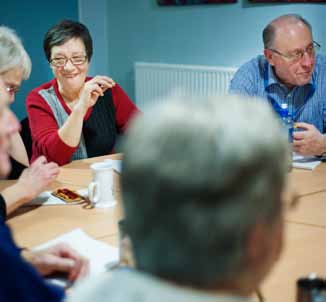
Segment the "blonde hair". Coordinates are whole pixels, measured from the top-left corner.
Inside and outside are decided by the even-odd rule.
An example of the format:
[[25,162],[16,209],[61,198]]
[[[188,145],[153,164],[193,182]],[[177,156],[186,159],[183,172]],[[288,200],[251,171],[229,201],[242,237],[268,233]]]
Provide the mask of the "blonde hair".
[[22,69],[22,76],[25,80],[29,78],[31,71],[32,64],[31,60],[24,47],[20,39],[15,32],[15,31],[5,26],[0,26],[0,74],[8,71],[12,69],[17,67]]

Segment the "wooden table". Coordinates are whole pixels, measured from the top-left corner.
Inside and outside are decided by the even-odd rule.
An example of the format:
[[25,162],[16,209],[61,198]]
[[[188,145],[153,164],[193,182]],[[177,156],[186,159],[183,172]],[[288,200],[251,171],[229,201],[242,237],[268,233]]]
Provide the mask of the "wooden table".
[[289,180],[291,184],[294,191],[301,196],[303,196],[324,191],[326,192],[326,164],[323,163],[318,166],[312,171],[296,169],[293,169],[289,176]]
[[263,294],[267,302],[280,302],[295,301],[296,285],[296,280],[301,277],[307,276],[313,272],[322,277],[326,278],[326,264],[324,259],[326,254],[326,163],[322,163],[314,171],[309,171],[294,169],[289,175],[290,182],[293,190],[301,196],[298,205],[292,210],[286,211],[285,216],[285,245],[281,258],[263,284],[262,289]]
[[[8,221],[8,223],[13,231],[14,237],[18,245],[31,248],[72,230],[77,228],[81,228],[89,235],[96,239],[116,237],[114,243],[117,243],[117,222],[122,216],[122,212],[120,200],[120,191],[118,181],[118,174],[114,171],[114,194],[118,201],[116,207],[103,209],[97,208],[91,209],[82,205],[66,205],[31,207],[23,207],[17,210]],[[92,163],[102,161],[107,158],[116,159],[121,159],[121,155],[107,156],[76,161],[61,168],[61,170],[56,182],[52,185],[50,189],[66,187],[72,189],[78,189],[87,187],[92,178],[92,173],[88,166]],[[0,189],[13,182],[11,181],[0,181]]]
[[[323,163],[312,171],[307,171],[294,169],[289,175],[289,181],[294,189],[301,197],[298,207],[285,215],[286,237],[284,250],[280,260],[263,284],[262,288],[263,294],[267,302],[282,302],[295,301],[295,283],[298,278],[314,272],[321,276],[326,277],[326,264],[323,258],[326,253],[326,164]],[[85,209],[81,205],[61,206],[48,206],[19,209],[8,222],[12,229],[17,243],[22,246],[31,247],[35,246],[76,228],[81,228],[92,237],[114,245],[118,245],[118,237],[117,222],[122,216],[121,205],[119,201],[117,207],[106,209]],[[89,165],[107,158],[120,159],[122,155],[114,155],[73,162],[63,167],[57,181],[51,188],[64,187],[76,189],[86,187],[92,178]],[[118,175],[115,175],[115,194],[120,201],[120,192],[118,182]],[[9,181],[0,181],[0,188],[8,185]]]

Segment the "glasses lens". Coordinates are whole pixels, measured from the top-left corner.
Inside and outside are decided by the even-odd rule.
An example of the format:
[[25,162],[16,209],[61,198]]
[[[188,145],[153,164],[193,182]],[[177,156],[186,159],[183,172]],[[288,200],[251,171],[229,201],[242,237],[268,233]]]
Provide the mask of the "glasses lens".
[[302,50],[300,51],[301,50],[297,51],[294,53],[289,55],[289,59],[293,62],[297,62],[301,60],[300,59],[304,56],[305,51]]
[[65,58],[54,58],[50,61],[52,65],[58,67],[62,67],[66,65],[69,60],[70,60],[71,63],[75,65],[80,65],[86,62],[87,56],[77,56],[69,59]]
[[53,66],[60,67],[65,65],[67,60],[66,58],[55,58],[51,60],[51,63]]
[[315,53],[315,49],[314,46],[312,46],[308,48],[307,47],[306,52],[309,53],[307,54],[311,56]]
[[6,89],[8,93],[13,95],[17,93],[17,91],[18,93],[20,88],[15,86],[8,86],[10,87],[6,87]]
[[86,56],[79,56],[77,57],[73,57],[70,59],[71,61],[74,65],[78,65],[83,64],[86,60]]

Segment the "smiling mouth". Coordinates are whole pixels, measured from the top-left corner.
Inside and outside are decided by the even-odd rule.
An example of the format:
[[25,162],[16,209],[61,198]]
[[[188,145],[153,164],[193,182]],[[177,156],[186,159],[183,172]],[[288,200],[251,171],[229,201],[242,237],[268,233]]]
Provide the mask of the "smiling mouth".
[[77,74],[65,74],[64,77],[69,78],[73,78],[77,76]]

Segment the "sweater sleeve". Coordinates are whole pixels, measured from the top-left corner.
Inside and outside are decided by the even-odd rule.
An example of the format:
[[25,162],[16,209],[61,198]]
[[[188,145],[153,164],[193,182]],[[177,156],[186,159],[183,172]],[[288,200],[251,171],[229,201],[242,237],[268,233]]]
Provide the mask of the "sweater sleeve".
[[33,142],[33,151],[31,162],[41,155],[44,155],[48,161],[53,161],[60,165],[63,165],[69,162],[72,155],[77,148],[78,147],[70,147],[62,141],[58,134],[58,125],[50,107],[38,92],[34,90],[27,97],[26,102],[27,110]]
[[2,274],[0,276],[1,287],[0,288],[0,301],[5,302],[13,301],[36,302],[55,302],[64,301],[64,291],[59,287],[47,284],[39,273],[28,263],[21,257],[21,251],[15,244],[11,233],[4,220],[0,219],[0,238],[1,242],[0,251],[0,266],[2,270]]
[[112,96],[115,109],[116,113],[116,122],[117,128],[119,133],[123,133],[126,129],[130,120],[132,119],[132,117],[140,112],[136,105],[132,102],[128,96],[118,84],[116,84],[112,89]]

